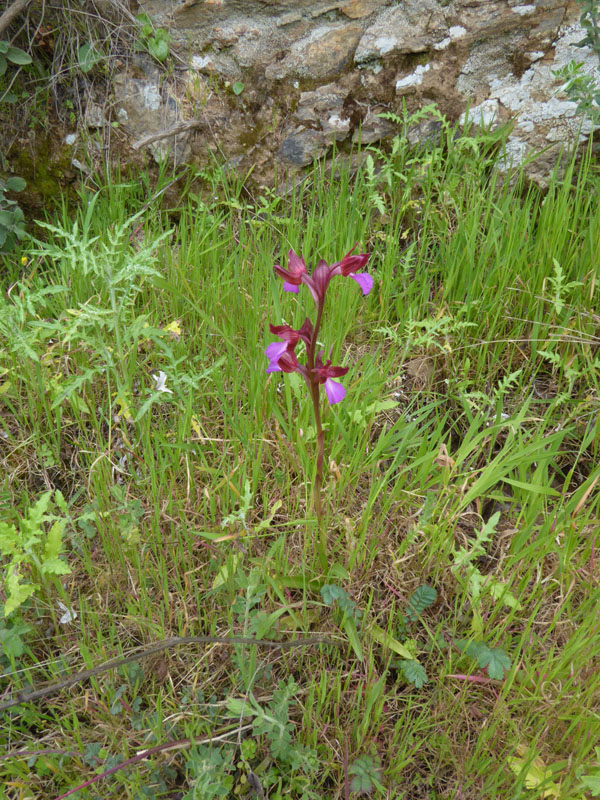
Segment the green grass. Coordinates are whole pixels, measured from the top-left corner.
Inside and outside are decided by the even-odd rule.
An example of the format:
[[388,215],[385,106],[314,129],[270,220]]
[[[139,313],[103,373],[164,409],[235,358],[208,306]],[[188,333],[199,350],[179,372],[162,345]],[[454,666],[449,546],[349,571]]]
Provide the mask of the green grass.
[[[6,260],[0,319],[0,546],[7,569],[21,520],[44,492],[51,491],[50,519],[39,524],[40,541],[20,563],[21,580],[40,587],[0,624],[1,702],[20,689],[36,688],[171,637],[246,636],[283,642],[302,637],[324,637],[331,643],[284,650],[241,644],[187,642],[1,712],[0,797],[58,798],[128,759],[132,760],[71,797],[199,798],[244,796],[259,782],[268,798],[352,798],[363,766],[374,796],[393,798],[587,798],[600,777],[600,684],[597,570],[600,522],[599,316],[600,175],[590,156],[554,176],[546,192],[495,171],[501,135],[457,137],[443,124],[441,145],[415,152],[399,137],[392,155],[378,152],[352,172],[339,160],[334,176],[321,164],[290,194],[251,194],[241,180],[218,168],[202,174],[203,194],[187,189],[176,209],[163,207],[148,179],[115,182],[94,195],[82,193],[76,212],[56,211],[21,253]],[[353,281],[332,281],[321,338],[335,362],[349,366],[346,401],[325,411],[328,575],[320,568],[310,494],[315,444],[308,398],[298,376],[265,375],[268,322],[301,325],[312,301],[304,288],[298,296],[284,294],[271,269],[292,247],[310,262],[339,259],[356,242],[371,255],[375,289],[364,299]],[[71,574],[58,577],[43,568],[45,538],[54,518],[66,520],[61,549]],[[426,583],[437,595],[415,620],[403,622],[414,591]],[[325,583],[343,588],[350,613],[328,606],[319,590]],[[511,665],[492,678],[475,652],[508,656]],[[427,673],[422,687],[406,681],[406,651]],[[78,613],[76,620],[62,623],[59,601]],[[160,369],[172,394],[152,390]]]

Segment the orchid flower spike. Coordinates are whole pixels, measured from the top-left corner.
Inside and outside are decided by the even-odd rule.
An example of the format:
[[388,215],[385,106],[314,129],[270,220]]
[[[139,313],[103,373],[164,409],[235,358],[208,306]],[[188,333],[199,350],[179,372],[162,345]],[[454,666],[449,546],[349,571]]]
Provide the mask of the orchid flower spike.
[[317,306],[323,303],[330,280],[337,275],[345,277],[350,277],[358,283],[364,295],[368,294],[373,286],[373,277],[367,273],[359,273],[368,262],[371,254],[353,254],[356,244],[340,261],[330,265],[324,260],[320,260],[311,275],[308,272],[304,258],[297,255],[291,248],[288,255],[288,270],[285,269],[278,264],[274,265],[275,274],[282,278],[284,282],[283,287],[285,291],[298,293],[300,284],[305,283],[310,291]]

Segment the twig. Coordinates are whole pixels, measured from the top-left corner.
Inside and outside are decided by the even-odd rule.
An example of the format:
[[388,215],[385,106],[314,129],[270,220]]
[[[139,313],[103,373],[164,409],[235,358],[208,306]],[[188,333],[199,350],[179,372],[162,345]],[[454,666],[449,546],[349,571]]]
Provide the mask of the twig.
[[488,684],[493,683],[493,680],[489,678],[477,675],[457,674],[449,674],[444,677],[453,679],[462,680],[469,682],[484,684]]
[[175,637],[154,643],[147,648],[127,656],[110,660],[93,668],[79,672],[59,682],[30,691],[24,690],[18,691],[10,700],[0,703],[0,711],[13,707],[22,703],[40,699],[87,680],[92,677],[173,647],[186,644],[244,644],[282,650],[304,646],[321,645],[339,646],[339,642],[329,639],[314,637],[283,642],[279,642],[268,640],[258,640],[250,637],[236,636],[190,636],[186,637]]
[[15,0],[5,11],[0,18],[0,34],[10,25],[14,18],[18,16],[29,4],[32,0]]
[[189,121],[179,122],[167,129],[156,133],[149,134],[133,143],[132,148],[137,151],[146,145],[162,139],[182,133],[194,128],[202,127],[205,123],[201,120],[191,120]]

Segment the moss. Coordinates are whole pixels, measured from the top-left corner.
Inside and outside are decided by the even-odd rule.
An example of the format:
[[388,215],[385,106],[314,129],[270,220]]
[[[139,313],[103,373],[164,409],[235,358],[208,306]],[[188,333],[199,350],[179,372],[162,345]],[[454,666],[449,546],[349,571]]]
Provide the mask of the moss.
[[26,188],[19,196],[20,205],[27,209],[35,210],[48,205],[64,193],[72,179],[71,156],[71,148],[65,145],[59,145],[54,137],[46,135],[34,138],[24,147],[16,148],[9,154],[8,159],[14,174],[24,178],[27,182]]

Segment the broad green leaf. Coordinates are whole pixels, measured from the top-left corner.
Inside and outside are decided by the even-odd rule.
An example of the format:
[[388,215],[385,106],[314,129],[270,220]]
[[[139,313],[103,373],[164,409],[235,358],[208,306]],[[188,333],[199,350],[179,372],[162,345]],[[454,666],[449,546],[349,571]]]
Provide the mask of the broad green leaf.
[[518,745],[517,749],[518,757],[513,756],[508,758],[509,768],[519,777],[525,769],[526,771],[524,779],[526,789],[541,789],[540,798],[560,797],[560,788],[556,783],[551,780],[552,776],[552,771],[546,767],[543,761],[540,757],[530,758],[530,754],[528,748],[523,745]]
[[581,775],[580,779],[586,789],[588,789],[593,797],[600,797],[600,770],[597,770],[592,773],[585,775]]
[[154,40],[149,43],[149,49],[153,57],[162,62],[166,60],[169,54],[169,48],[168,39],[156,37]]
[[53,559],[58,557],[60,554],[62,546],[62,536],[66,524],[66,520],[57,520],[51,527],[48,534],[44,551],[44,561]]
[[10,191],[16,192],[20,192],[26,187],[27,183],[23,178],[16,176],[12,176],[7,179],[5,183],[6,189]]
[[239,718],[251,716],[255,716],[256,712],[250,703],[245,699],[229,697],[226,703],[226,708],[229,716],[235,718]]
[[456,640],[457,646],[470,656],[476,660],[481,669],[487,669],[489,677],[498,680],[502,680],[512,665],[511,661],[507,654],[500,648],[489,648],[484,642],[470,642],[466,644],[460,640]]
[[415,622],[422,613],[425,610],[435,602],[437,598],[437,592],[435,588],[431,587],[427,584],[423,584],[417,588],[409,600],[406,609],[406,616],[410,621]]
[[380,627],[372,623],[369,627],[368,632],[377,643],[399,655],[403,658],[409,660],[414,660],[414,655],[402,644]]
[[507,607],[512,609],[519,610],[522,608],[522,604],[510,591],[504,583],[495,579],[488,579],[487,585],[489,585],[490,592],[495,599],[500,601]]
[[99,61],[99,57],[92,43],[85,43],[78,48],[78,63],[83,73],[89,73]]
[[32,59],[30,55],[21,49],[10,46],[6,52],[6,58],[15,64],[20,65],[27,65],[32,63]]
[[23,637],[32,630],[31,626],[18,620],[18,617],[11,627],[4,627],[4,623],[0,622],[0,648],[6,655],[18,658],[25,652],[25,646]]
[[245,88],[244,83],[243,83],[239,81],[235,81],[232,86],[232,90],[233,92],[236,96],[241,94]]

